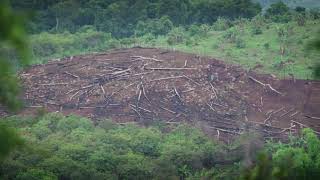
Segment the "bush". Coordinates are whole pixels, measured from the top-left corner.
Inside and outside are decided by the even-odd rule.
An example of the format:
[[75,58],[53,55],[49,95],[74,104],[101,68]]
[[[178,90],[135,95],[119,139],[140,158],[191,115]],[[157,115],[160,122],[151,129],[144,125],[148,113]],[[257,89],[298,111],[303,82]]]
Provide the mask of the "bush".
[[289,8],[286,4],[281,1],[277,2],[279,3],[275,3],[270,6],[271,7],[267,9],[266,12],[265,16],[275,22],[288,23],[291,19],[292,18],[290,13]]
[[235,28],[231,28],[226,31],[223,35],[224,38],[228,41],[232,43],[235,43],[239,35],[239,31],[234,27]]
[[289,13],[289,8],[286,4],[281,1],[278,2],[273,4],[271,4],[271,6],[266,10],[266,14],[264,14],[268,17],[271,17],[277,15],[284,15]]
[[217,31],[224,31],[230,28],[232,24],[231,24],[230,20],[225,19],[225,18],[220,17],[213,23],[212,28]]
[[309,13],[312,19],[317,20],[315,19],[320,19],[320,8],[312,8],[314,9],[310,9]]
[[258,35],[263,33],[262,30],[262,29],[266,24],[266,20],[262,15],[258,15],[252,19],[251,22],[251,33],[254,35]]
[[306,22],[306,16],[302,14],[298,13],[299,14],[295,14],[294,18],[298,25],[299,26],[304,26]]
[[191,25],[188,29],[188,33],[189,31],[190,36],[207,37],[208,33],[210,30],[210,26],[205,24],[201,24],[203,25]]
[[130,46],[135,44],[136,43],[136,39],[134,38],[124,38],[120,40],[120,44],[125,47],[127,48],[130,47]]
[[251,19],[252,26],[257,26],[262,27],[266,25],[267,23],[267,19],[262,15],[258,15]]
[[186,41],[186,37],[184,28],[180,27],[176,28],[174,28],[168,35],[167,43],[170,45],[175,45],[180,44]]
[[146,21],[139,21],[136,26],[135,31],[135,35],[140,36],[146,35],[146,34],[150,33],[157,36],[160,35],[164,35],[170,32],[173,28],[174,27],[172,22],[169,18],[168,16],[164,16],[159,19],[150,19]]
[[239,48],[245,48],[246,46],[246,44],[244,40],[240,38],[237,38],[235,42],[236,43],[236,47]]
[[110,33],[105,33],[97,31],[93,28],[90,25],[89,27],[80,29],[80,31],[75,34],[76,38],[74,43],[73,48],[75,48],[77,47],[81,49],[85,49],[86,51],[90,51],[101,50],[106,48],[106,42],[110,40],[112,38]]
[[257,26],[253,26],[255,27],[252,27],[251,33],[254,35],[257,35],[262,34],[262,30],[261,27]]

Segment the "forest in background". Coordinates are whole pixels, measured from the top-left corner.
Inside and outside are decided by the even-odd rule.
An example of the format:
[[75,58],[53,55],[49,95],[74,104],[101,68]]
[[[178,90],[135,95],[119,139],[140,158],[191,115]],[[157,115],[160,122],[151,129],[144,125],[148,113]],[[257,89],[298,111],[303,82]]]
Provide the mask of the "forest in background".
[[[271,73],[283,78],[293,76],[303,79],[314,79],[314,67],[316,63],[317,55],[314,51],[308,51],[308,46],[319,33],[320,16],[319,9],[292,6],[292,1],[288,2],[291,8],[284,3],[280,2],[270,5],[271,1],[259,2],[267,7],[263,12],[261,6],[248,0],[232,0],[228,1],[220,0],[204,0],[198,1],[194,0],[156,1],[145,0],[129,1],[100,1],[96,0],[88,1],[51,1],[47,3],[43,1],[18,1],[10,0],[14,8],[29,13],[31,20],[27,25],[27,30],[31,33],[30,40],[32,47],[32,63],[39,64],[46,62],[51,59],[58,59],[62,57],[93,52],[99,52],[117,48],[126,48],[135,46],[150,47],[157,47],[215,57],[230,63],[239,64],[246,68],[255,70],[264,73]],[[314,2],[315,8],[320,3]],[[13,53],[7,53],[13,58]]]
[[[6,142],[19,147],[6,158],[0,156],[0,178],[5,179],[146,179],[293,179],[317,179],[320,175],[320,140],[310,129],[306,129],[301,137],[292,137],[286,144],[275,141],[263,143],[258,136],[244,135],[234,141],[226,144],[213,140],[199,130],[188,125],[181,125],[177,127],[169,127],[160,123],[147,127],[115,124],[108,120],[102,120],[94,124],[91,120],[75,116],[67,117],[56,113],[48,114],[40,109],[37,116],[31,117],[15,116],[1,119],[0,143]],[[280,64],[288,60],[292,53],[287,53],[288,49],[302,53],[296,55],[298,67],[307,60],[313,60],[316,56],[315,52],[303,54],[302,50],[313,38],[312,34],[318,32],[319,11],[301,8],[290,9],[282,3],[278,3],[263,15],[259,15],[261,8],[249,1],[167,1],[163,9],[169,12],[155,10],[151,12],[159,12],[158,16],[144,19],[135,19],[140,16],[127,17],[128,1],[111,1],[103,7],[104,1],[80,1],[79,6],[68,4],[76,1],[26,1],[11,1],[16,9],[33,10],[35,20],[26,24],[31,35],[33,63],[43,63],[52,58],[59,58],[72,55],[123,47],[142,46],[164,47],[178,49],[189,52],[196,47],[200,49],[207,48],[207,52],[195,52],[204,55],[216,49],[220,53],[221,48],[230,50],[225,54],[235,58],[249,56],[241,52],[258,46],[252,43],[259,39],[265,40],[274,37],[271,42],[263,42],[260,50],[265,53],[273,52],[277,58],[270,60]],[[104,10],[112,4],[111,11],[99,11],[95,8],[92,12],[106,14],[97,24],[92,23],[77,24],[72,14],[55,14],[57,9],[67,13],[72,12],[72,7],[91,7],[83,5],[91,2]],[[181,14],[170,14],[169,7],[176,8],[176,5],[169,2],[186,2],[186,14],[191,12],[195,19],[186,21]],[[190,8],[190,2],[204,5],[196,7],[208,8],[205,3],[214,2],[211,9],[204,9],[204,14],[196,14],[197,10]],[[239,8],[239,13],[228,16],[227,11],[240,7],[232,2],[248,3],[249,10]],[[136,24],[131,29],[122,17],[135,20]],[[312,63],[300,69],[301,74],[306,72],[307,67],[313,68]],[[13,60],[17,56],[10,51],[5,54]],[[220,42],[225,42],[229,47],[216,47]],[[5,132],[11,135],[9,139],[2,139]],[[217,7],[226,7],[225,11],[213,9]],[[48,9],[59,4],[53,12]],[[156,4],[165,1],[147,1]],[[230,2],[229,6],[218,3]],[[142,5],[150,4],[141,0]],[[252,55],[252,59],[256,59],[257,55]],[[109,20],[113,14],[115,19]],[[247,60],[242,63],[251,63]],[[1,146],[0,153],[4,152]],[[12,107],[17,106],[13,102]],[[254,66],[249,64],[249,68]]]

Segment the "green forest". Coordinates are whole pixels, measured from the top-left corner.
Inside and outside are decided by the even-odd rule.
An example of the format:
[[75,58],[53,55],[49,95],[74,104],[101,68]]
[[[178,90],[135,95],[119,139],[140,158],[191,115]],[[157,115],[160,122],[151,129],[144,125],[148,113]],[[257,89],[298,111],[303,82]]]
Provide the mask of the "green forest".
[[174,179],[184,180],[203,179],[244,179],[248,180],[273,179],[320,179],[320,143],[319,134],[309,128],[303,129],[299,136],[290,136],[286,142],[271,139],[266,141],[258,134],[251,132],[245,133],[227,142],[220,141],[209,135],[193,124],[183,122],[177,125],[166,124],[160,121],[145,125],[134,123],[117,123],[109,119],[93,120],[79,116],[48,112],[43,108],[38,109],[35,115],[13,115],[23,107],[20,96],[22,89],[17,72],[31,65],[44,64],[50,61],[84,54],[109,51],[114,49],[138,47],[151,47],[184,52],[221,59],[226,63],[240,65],[245,69],[274,75],[280,78],[293,77],[306,80],[319,80],[319,72],[320,2],[316,0],[285,1],[249,0],[9,0],[0,4],[0,104],[11,112],[12,116],[0,118],[0,179],[39,180],[116,179]]
[[112,179],[250,179],[316,179],[320,177],[320,139],[309,129],[305,129],[302,136],[298,138],[292,137],[288,143],[274,142],[270,141],[263,145],[263,141],[258,137],[246,133],[229,144],[221,143],[208,137],[198,129],[185,124],[175,127],[170,127],[160,123],[147,127],[142,127],[132,124],[120,125],[108,120],[103,120],[94,125],[91,120],[75,116],[67,117],[54,113],[25,118],[17,117],[7,118],[1,121],[12,128],[16,128],[19,133],[23,135],[24,147],[19,146],[2,164],[0,171],[3,179]]
[[262,67],[256,70],[265,73],[272,73],[283,78],[293,74],[296,78],[309,79],[314,79],[313,69],[317,55],[314,51],[305,51],[310,43],[319,35],[319,3],[315,2],[312,9],[298,6],[290,8],[284,3],[281,2],[266,6],[270,8],[262,11],[262,6],[249,0],[219,0],[151,1],[147,0],[127,1],[71,1],[32,1],[32,3],[27,0],[17,1],[12,0],[11,4],[17,11],[21,11],[30,19],[26,25],[29,33],[32,55],[32,63],[39,64],[46,62],[51,59],[58,59],[63,57],[102,51],[116,48],[141,46],[142,47],[157,47],[176,50],[215,57],[222,59],[228,63],[239,64],[246,68],[251,69],[257,66]]

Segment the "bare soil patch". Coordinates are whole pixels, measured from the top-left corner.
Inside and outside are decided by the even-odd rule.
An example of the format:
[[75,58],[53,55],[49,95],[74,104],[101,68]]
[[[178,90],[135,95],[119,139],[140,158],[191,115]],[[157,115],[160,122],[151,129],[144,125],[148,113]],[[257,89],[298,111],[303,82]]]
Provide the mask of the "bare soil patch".
[[[271,75],[258,74],[252,71],[247,71],[238,66],[228,65],[219,60],[207,57],[202,57],[192,54],[149,48],[132,48],[130,49],[119,49],[104,53],[85,55],[65,58],[60,61],[54,61],[47,64],[33,66],[20,73],[24,88],[23,97],[26,107],[21,114],[33,114],[39,107],[44,107],[51,112],[59,111],[65,114],[73,113],[96,120],[108,118],[120,123],[134,122],[148,124],[157,121],[162,121],[168,124],[176,124],[182,122],[188,122],[201,127],[207,132],[220,138],[241,134],[247,131],[259,131],[264,138],[280,138],[287,137],[289,133],[297,134],[301,128],[308,127],[320,132],[320,112],[318,108],[320,104],[320,82],[316,81],[296,80],[280,80]],[[4,115],[5,111],[3,109],[0,114]]]

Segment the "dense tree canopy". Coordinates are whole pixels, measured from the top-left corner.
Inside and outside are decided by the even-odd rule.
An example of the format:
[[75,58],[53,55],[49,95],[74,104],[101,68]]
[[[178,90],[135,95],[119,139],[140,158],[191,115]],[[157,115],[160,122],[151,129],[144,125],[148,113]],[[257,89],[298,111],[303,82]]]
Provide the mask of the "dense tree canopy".
[[29,29],[32,33],[51,30],[58,31],[68,30],[74,32],[78,28],[84,25],[93,25],[99,30],[110,32],[115,36],[120,37],[127,37],[134,34],[133,26],[134,28],[139,21],[154,20],[160,19],[165,16],[176,25],[184,25],[196,23],[213,23],[219,17],[224,17],[232,19],[240,17],[252,17],[259,13],[261,9],[259,5],[254,3],[250,0],[162,0],[106,0],[93,0],[87,1],[65,0],[44,1],[38,0],[10,0],[13,7],[17,9],[32,10],[34,13],[33,21],[29,25]]

